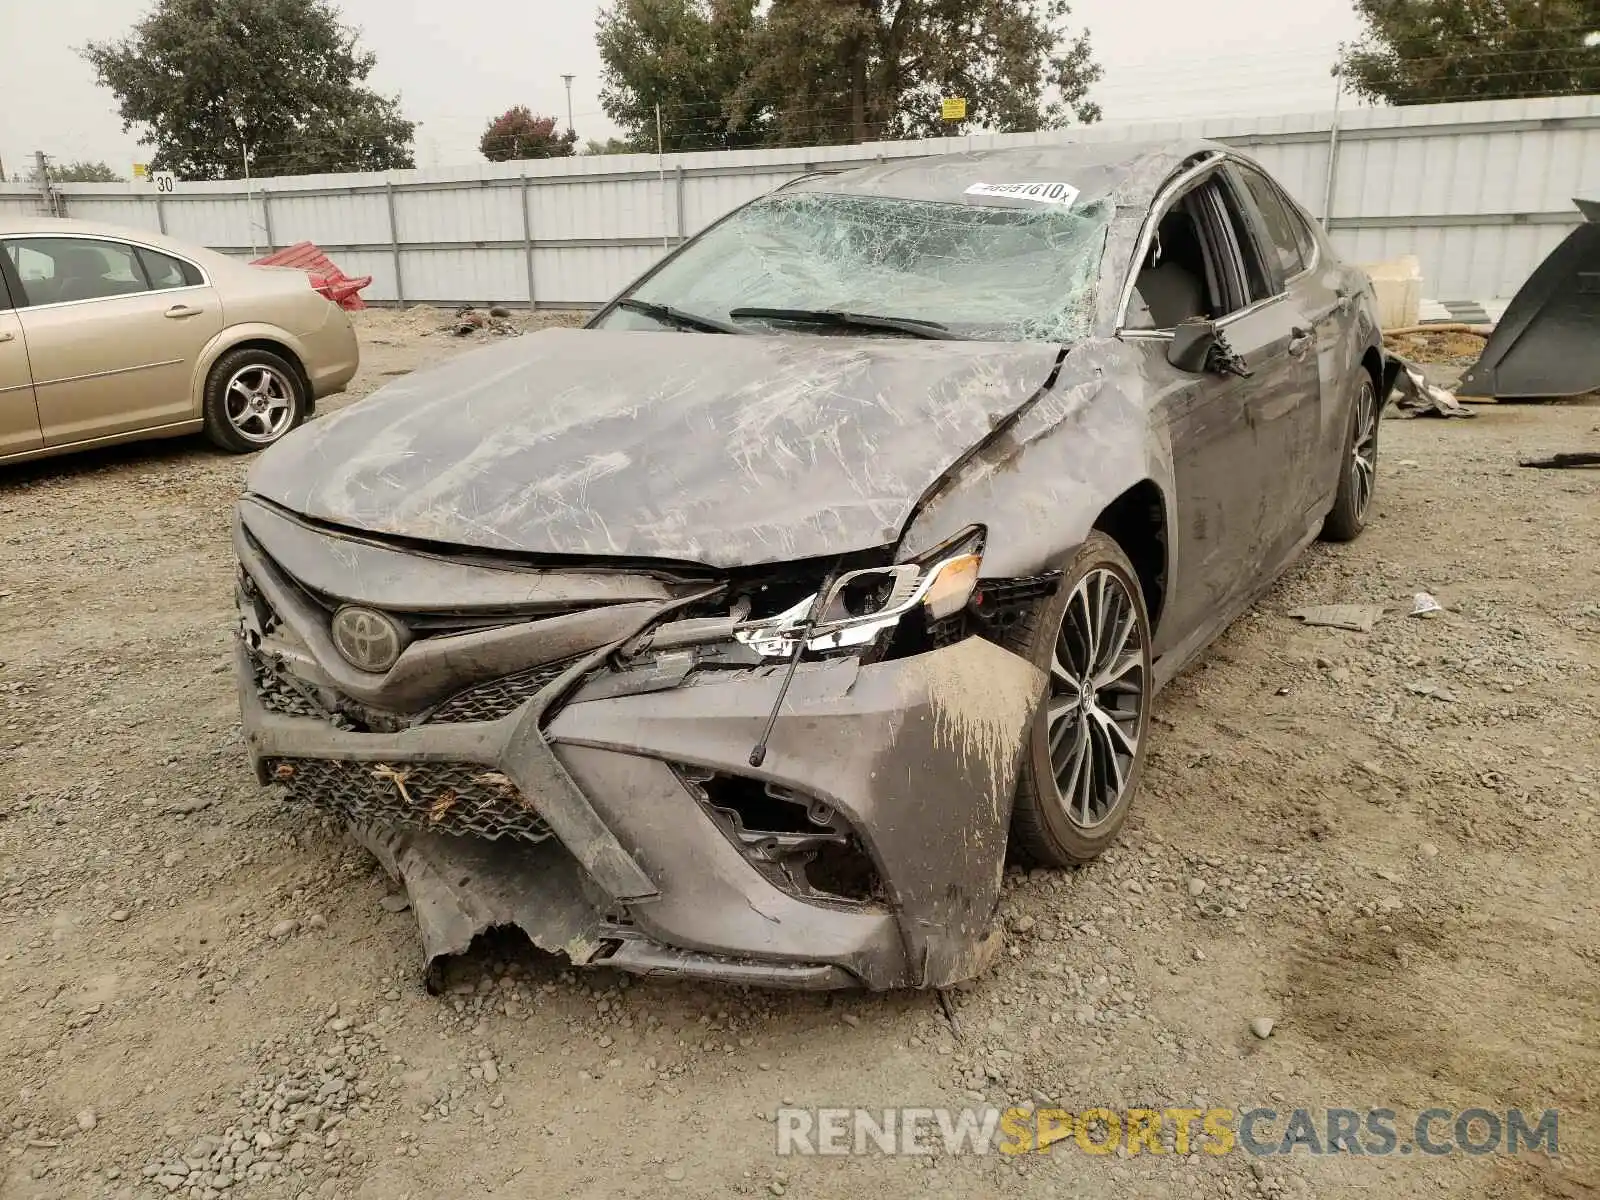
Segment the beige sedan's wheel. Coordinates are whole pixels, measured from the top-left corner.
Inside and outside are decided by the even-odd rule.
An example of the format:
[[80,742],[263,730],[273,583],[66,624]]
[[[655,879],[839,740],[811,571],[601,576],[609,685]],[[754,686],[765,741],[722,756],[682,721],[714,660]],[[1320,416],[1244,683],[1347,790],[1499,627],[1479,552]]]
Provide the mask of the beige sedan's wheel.
[[304,388],[295,369],[281,356],[263,349],[245,348],[227,354],[214,366],[207,383],[205,403],[205,427],[208,437],[222,449],[238,453],[256,451],[274,443],[302,421],[306,408]]

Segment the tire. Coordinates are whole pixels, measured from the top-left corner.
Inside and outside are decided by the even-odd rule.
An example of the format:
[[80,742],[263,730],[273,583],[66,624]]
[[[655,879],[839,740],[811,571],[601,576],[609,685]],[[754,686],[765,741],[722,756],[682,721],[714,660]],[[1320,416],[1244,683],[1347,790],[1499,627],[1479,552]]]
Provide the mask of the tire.
[[[1011,630],[1006,646],[1044,670],[1051,681],[1028,736],[1011,820],[1011,844],[1018,855],[1039,866],[1064,867],[1093,861],[1115,840],[1133,802],[1144,767],[1152,688],[1150,621],[1138,576],[1124,552],[1112,538],[1095,531],[1062,567],[1061,587]],[[1096,689],[1095,702],[1087,708],[1074,700],[1088,655],[1083,631],[1092,607],[1109,597],[1117,605],[1115,617],[1102,623],[1115,634],[1127,624],[1127,638],[1120,653],[1103,644],[1089,672],[1105,679],[1113,665],[1123,668],[1115,677],[1115,686]],[[1055,740],[1057,760],[1066,759],[1061,776],[1078,784],[1067,801],[1051,752]],[[1117,777],[1105,768],[1112,762],[1120,773],[1121,785],[1114,788]]]
[[212,368],[205,385],[204,428],[207,437],[218,447],[231,453],[250,453],[268,447],[304,421],[308,409],[307,392],[296,368],[281,355],[264,349],[245,347],[225,353]]
[[1341,455],[1339,485],[1334,504],[1325,520],[1321,533],[1323,540],[1347,543],[1360,535],[1366,525],[1375,491],[1381,417],[1377,402],[1377,390],[1370,372],[1363,368],[1358,371],[1356,392],[1351,408],[1350,430]]

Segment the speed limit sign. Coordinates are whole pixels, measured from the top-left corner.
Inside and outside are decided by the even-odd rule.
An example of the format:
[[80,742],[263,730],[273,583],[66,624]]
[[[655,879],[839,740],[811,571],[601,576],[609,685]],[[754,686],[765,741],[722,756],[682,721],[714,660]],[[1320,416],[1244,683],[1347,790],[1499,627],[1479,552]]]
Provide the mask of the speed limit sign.
[[163,194],[169,194],[175,191],[175,175],[169,171],[156,171],[151,173],[151,179],[157,192]]

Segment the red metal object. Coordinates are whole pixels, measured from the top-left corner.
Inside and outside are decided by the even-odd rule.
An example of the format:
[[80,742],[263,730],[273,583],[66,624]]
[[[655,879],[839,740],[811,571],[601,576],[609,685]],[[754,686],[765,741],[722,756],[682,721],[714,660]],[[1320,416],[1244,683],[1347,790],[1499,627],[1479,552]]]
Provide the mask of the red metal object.
[[251,265],[289,267],[306,272],[313,287],[347,311],[363,310],[366,306],[359,294],[360,290],[372,283],[372,277],[351,278],[343,273],[314,242],[303,241],[256,260]]

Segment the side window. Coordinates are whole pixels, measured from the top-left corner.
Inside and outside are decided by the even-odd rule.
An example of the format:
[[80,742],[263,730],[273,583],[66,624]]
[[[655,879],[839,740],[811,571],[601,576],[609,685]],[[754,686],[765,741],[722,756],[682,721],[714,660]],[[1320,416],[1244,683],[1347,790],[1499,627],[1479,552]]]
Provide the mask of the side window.
[[35,305],[97,299],[147,291],[145,277],[132,247],[120,243],[80,238],[30,238],[8,243],[7,249],[17,270],[27,304]]
[[1276,294],[1278,286],[1270,263],[1262,256],[1273,253],[1273,247],[1262,245],[1256,234],[1254,225],[1247,214],[1247,204],[1230,180],[1224,187],[1220,179],[1216,190],[1230,236],[1237,249],[1238,263],[1244,269],[1243,292],[1237,307],[1243,307]]
[[1294,204],[1286,203],[1285,205],[1294,226],[1303,264],[1308,268],[1315,264],[1318,256],[1316,237],[1308,219]]
[[198,285],[203,281],[197,268],[181,260],[145,247],[137,247],[136,252],[152,290],[162,290]]
[[0,262],[0,310],[9,310],[17,305],[11,296],[12,288],[9,277],[15,275],[17,263],[16,247],[11,244],[2,244],[6,258],[4,262]]
[[1160,220],[1133,289],[1124,328],[1163,331],[1191,319],[1220,319],[1272,294],[1272,285],[1236,198],[1222,183],[1222,176],[1212,174],[1177,200]]
[[1215,271],[1202,235],[1203,213],[1200,203],[1201,189],[1197,187],[1178,199],[1160,219],[1143,261],[1132,293],[1124,327],[1145,330],[1170,329],[1188,319],[1215,317],[1222,308]]
[[1306,231],[1302,230],[1296,214],[1291,212],[1273,184],[1257,171],[1239,166],[1238,172],[1261,214],[1273,248],[1276,252],[1284,278],[1292,277],[1302,271],[1309,261],[1303,254],[1301,243]]

